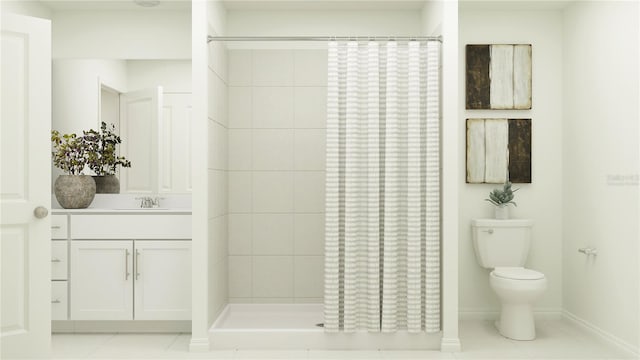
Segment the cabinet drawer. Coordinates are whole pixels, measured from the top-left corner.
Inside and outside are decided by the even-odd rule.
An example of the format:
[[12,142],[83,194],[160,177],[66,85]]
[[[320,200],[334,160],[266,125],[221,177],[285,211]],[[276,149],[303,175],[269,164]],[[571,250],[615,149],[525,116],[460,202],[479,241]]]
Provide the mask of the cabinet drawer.
[[160,214],[154,215],[108,214],[110,215],[71,215],[71,239],[191,239],[191,215]]
[[52,241],[51,260],[51,280],[67,280],[68,272],[67,273],[68,266],[67,245],[67,241]]
[[68,238],[67,215],[51,215],[51,239],[66,239]]
[[51,281],[51,320],[68,320],[68,310],[67,281]]

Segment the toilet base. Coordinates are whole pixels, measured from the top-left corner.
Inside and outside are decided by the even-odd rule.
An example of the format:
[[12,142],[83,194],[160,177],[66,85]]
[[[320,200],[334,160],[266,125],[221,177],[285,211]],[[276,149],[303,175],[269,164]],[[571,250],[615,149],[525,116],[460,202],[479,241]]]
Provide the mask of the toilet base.
[[495,324],[500,334],[508,339],[527,341],[533,340],[536,338],[534,318],[532,308],[529,304],[503,304],[502,306],[500,318]]

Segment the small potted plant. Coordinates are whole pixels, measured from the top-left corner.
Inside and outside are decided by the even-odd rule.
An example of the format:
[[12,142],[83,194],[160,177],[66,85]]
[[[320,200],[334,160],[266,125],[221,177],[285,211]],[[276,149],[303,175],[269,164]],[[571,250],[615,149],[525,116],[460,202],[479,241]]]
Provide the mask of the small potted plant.
[[94,179],[96,183],[97,193],[120,193],[120,187],[119,181],[116,175],[117,166],[127,167],[131,167],[131,162],[126,159],[122,156],[117,156],[117,147],[122,141],[120,137],[114,133],[115,129],[115,125],[102,122],[99,131],[91,129],[87,131],[83,131],[83,139],[88,148],[87,151],[87,165],[95,174]]
[[96,184],[92,177],[87,175],[82,174],[88,159],[87,152],[87,146],[82,137],[79,137],[75,134],[66,134],[62,135],[56,130],[51,131],[51,139],[53,148],[52,155],[52,160],[54,165],[62,170],[67,175],[59,175],[54,184],[54,193],[60,205],[64,208],[72,209],[83,208],[87,208],[94,199],[96,191]]
[[491,202],[495,207],[495,219],[509,219],[509,211],[508,204],[518,205],[513,201],[514,197],[514,193],[519,189],[512,189],[512,184],[509,180],[503,184],[503,189],[495,189],[489,193],[489,198],[484,200]]

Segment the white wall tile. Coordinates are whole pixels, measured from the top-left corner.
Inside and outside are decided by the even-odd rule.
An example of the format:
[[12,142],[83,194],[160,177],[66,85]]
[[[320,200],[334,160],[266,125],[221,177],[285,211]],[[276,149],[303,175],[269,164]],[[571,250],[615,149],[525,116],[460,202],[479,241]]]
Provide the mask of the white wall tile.
[[257,86],[292,86],[294,75],[294,58],[292,50],[253,50],[252,55],[252,77],[252,85]]
[[312,212],[316,213],[325,211],[324,203],[325,185],[325,175],[324,171],[299,171],[294,173],[294,210],[296,213],[303,212]]
[[209,243],[212,249],[213,256],[209,259],[214,263],[218,263],[225,260],[228,254],[228,215],[223,215],[210,219],[209,224],[209,235],[211,238]]
[[209,89],[213,89],[209,93],[208,97],[209,110],[208,114],[209,118],[226,126],[228,122],[227,119],[227,105],[228,97],[226,84],[221,79],[221,78],[210,70],[208,71]]
[[252,77],[252,69],[251,50],[228,50],[228,64],[227,66],[228,70],[229,86],[250,86]]
[[252,297],[252,257],[248,256],[229,256],[229,280],[228,285],[230,298]]
[[293,255],[293,214],[253,214],[253,255]]
[[293,173],[286,171],[259,171],[253,173],[253,210],[256,213],[283,212],[293,212]]
[[209,217],[217,217],[227,213],[228,209],[227,175],[226,171],[220,170],[209,170]]
[[253,162],[252,164],[253,170],[293,170],[293,130],[289,129],[253,129],[253,139],[252,143],[253,147],[252,154]]
[[253,288],[252,295],[256,297],[263,297],[267,298],[280,297],[293,297],[293,256],[257,256],[253,258]]
[[322,297],[324,289],[323,285],[324,265],[324,260],[323,256],[296,256],[294,259],[294,297]]
[[325,167],[326,148],[325,143],[326,130],[322,129],[296,129],[294,132],[294,148],[293,152],[294,156],[294,170],[316,170],[323,171]]
[[253,107],[252,124],[254,129],[265,128],[269,129],[276,128],[293,128],[294,120],[294,87],[254,87],[252,97]]
[[324,255],[324,237],[325,231],[324,214],[294,214],[294,255]]
[[294,123],[296,128],[326,128],[327,88],[325,87],[296,87],[294,90],[294,116],[295,120]]
[[296,50],[294,53],[294,84],[297,86],[327,86],[327,81],[328,55],[327,50]]
[[228,174],[229,204],[228,208],[230,213],[249,213],[252,209],[252,193],[251,189],[252,177],[250,172],[246,171],[229,171]]
[[210,120],[209,123],[209,169],[227,170],[228,164],[227,160],[228,156],[227,152],[228,150],[228,132],[226,128],[214,121]]
[[248,129],[230,129],[228,132],[229,143],[228,148],[228,158],[229,156],[228,164],[229,170],[251,170],[252,158],[252,131]]
[[295,303],[306,304],[322,304],[324,300],[323,297],[311,298],[297,297],[293,299]]
[[[294,303],[294,298],[288,297],[256,297],[252,299],[252,303],[257,304],[287,304]],[[279,359],[284,359],[281,354],[279,354],[275,357]],[[299,359],[299,357],[293,357],[293,359]],[[248,357],[251,358],[253,357]]]
[[227,51],[224,42],[215,41],[208,44],[208,67],[221,77],[224,82],[228,82],[227,59]]
[[252,251],[252,214],[230,214],[228,217],[228,243],[229,241],[228,249],[229,255],[251,255]]
[[229,106],[228,112],[229,120],[229,128],[239,128],[248,129],[252,127],[252,112],[253,108],[252,103],[252,87],[247,87],[232,86],[228,88],[228,98]]
[[245,304],[249,304],[252,303],[253,299],[250,297],[237,298],[235,297],[230,297],[229,299],[229,303]]

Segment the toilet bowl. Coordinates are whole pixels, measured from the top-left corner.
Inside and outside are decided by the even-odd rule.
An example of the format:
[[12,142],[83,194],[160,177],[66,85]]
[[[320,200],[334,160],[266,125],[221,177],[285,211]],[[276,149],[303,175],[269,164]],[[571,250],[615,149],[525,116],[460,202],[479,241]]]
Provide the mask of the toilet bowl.
[[496,267],[490,274],[490,286],[495,292],[501,303],[501,313],[500,318],[496,324],[501,335],[514,340],[535,340],[535,329],[532,305],[544,292],[547,286],[547,281],[543,273],[521,267]]

